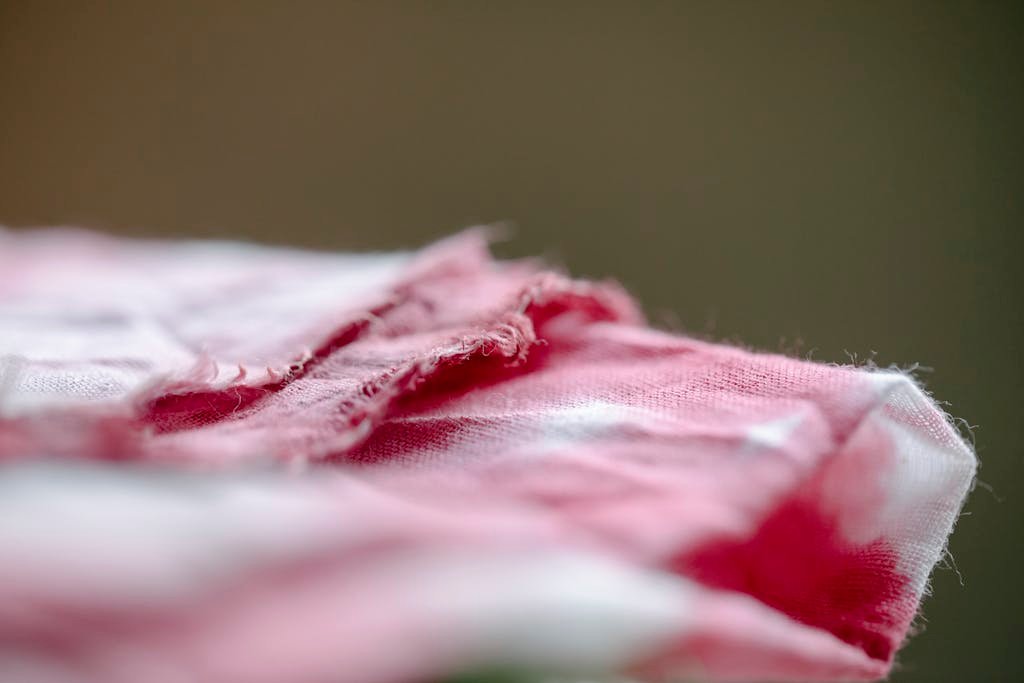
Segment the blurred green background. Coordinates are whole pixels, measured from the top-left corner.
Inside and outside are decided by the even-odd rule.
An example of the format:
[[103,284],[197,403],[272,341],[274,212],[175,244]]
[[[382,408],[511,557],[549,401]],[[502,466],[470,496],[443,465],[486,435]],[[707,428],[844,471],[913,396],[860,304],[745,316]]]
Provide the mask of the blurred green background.
[[1020,3],[866,2],[483,2],[61,2],[0,0],[0,224],[79,224],[125,234],[230,237],[319,247],[373,249],[415,246],[474,222],[511,221],[516,239],[498,249],[505,255],[544,253],[582,276],[616,276],[643,301],[656,324],[829,361],[872,358],[880,364],[918,362],[935,370],[922,376],[932,391],[975,429],[985,488],[975,491],[950,547],[960,570],[939,569],[925,610],[926,628],[903,652],[895,681],[1024,680],[1019,640],[1024,611],[1020,582],[1022,494],[1021,250],[1024,207],[1024,6]]

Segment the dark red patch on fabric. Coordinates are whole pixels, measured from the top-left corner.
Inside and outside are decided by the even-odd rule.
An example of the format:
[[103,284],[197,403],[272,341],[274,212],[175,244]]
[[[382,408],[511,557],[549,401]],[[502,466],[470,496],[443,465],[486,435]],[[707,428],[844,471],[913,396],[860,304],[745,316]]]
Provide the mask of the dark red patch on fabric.
[[914,600],[908,594],[907,579],[896,570],[897,555],[883,539],[859,547],[845,540],[835,522],[829,519],[814,502],[797,498],[786,502],[769,517],[752,538],[741,541],[723,541],[712,543],[677,558],[673,563],[674,569],[712,587],[746,593],[801,622],[828,630],[842,640],[860,647],[872,658],[888,661],[894,653],[913,613]]
[[254,387],[240,386],[218,391],[193,392],[182,394],[171,394],[160,397],[149,404],[143,420],[154,427],[157,433],[197,428],[218,421],[251,404],[269,393],[278,389],[278,384],[265,387]]

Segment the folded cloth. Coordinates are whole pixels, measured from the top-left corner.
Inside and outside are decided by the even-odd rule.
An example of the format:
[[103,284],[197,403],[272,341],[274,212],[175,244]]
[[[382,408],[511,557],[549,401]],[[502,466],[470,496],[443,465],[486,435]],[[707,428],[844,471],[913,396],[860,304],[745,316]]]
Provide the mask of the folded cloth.
[[974,455],[932,400],[905,374],[814,363],[703,342],[650,329],[629,297],[612,283],[576,282],[533,261],[495,262],[488,255],[485,230],[468,231],[413,254],[327,254],[229,243],[133,242],[73,230],[0,233],[0,679],[25,681],[418,683],[491,666],[566,676],[627,676],[637,680],[870,680],[887,675],[976,471]]

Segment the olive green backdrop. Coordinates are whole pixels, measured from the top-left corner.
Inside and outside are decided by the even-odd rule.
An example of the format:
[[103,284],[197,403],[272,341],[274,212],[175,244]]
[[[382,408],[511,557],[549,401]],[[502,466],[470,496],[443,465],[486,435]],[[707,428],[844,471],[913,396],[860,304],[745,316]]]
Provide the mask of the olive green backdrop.
[[1024,14],[1018,4],[921,2],[862,3],[444,2],[367,3],[241,2],[48,2],[0,0],[0,222],[15,225],[74,223],[126,234],[233,237],[329,248],[412,247],[474,222],[511,221],[517,238],[499,249],[507,256],[543,252],[581,275],[616,276],[643,300],[654,322],[677,329],[835,361],[873,357],[879,364],[918,362],[935,370],[922,378],[951,411],[974,425],[987,490],[976,490],[951,545],[959,570],[939,569],[925,612],[927,627],[905,650],[896,681],[1022,680],[1021,515],[1022,511],[1021,232],[1024,215]]

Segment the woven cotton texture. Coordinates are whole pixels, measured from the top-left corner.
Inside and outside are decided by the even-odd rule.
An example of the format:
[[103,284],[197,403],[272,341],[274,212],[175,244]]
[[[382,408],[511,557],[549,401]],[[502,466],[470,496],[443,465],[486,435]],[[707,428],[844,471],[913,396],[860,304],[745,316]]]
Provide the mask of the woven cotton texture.
[[904,374],[825,365],[711,344],[647,328],[634,302],[614,284],[575,281],[532,262],[494,262],[483,231],[469,231],[416,253],[342,255],[223,243],[130,242],[78,231],[0,232],[0,679],[21,681],[429,683],[458,672],[496,666],[568,676],[622,675],[637,680],[871,680],[888,674],[973,478],[975,456],[931,400]]

